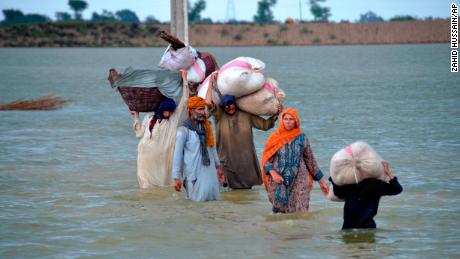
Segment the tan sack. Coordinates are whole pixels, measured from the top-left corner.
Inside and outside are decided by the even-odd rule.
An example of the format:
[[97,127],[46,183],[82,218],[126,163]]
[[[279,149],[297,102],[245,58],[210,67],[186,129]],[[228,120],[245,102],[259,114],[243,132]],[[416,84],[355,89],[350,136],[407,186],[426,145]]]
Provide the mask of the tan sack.
[[271,78],[266,78],[265,85],[264,83],[263,87],[254,93],[236,99],[236,103],[238,107],[242,110],[255,115],[261,115],[270,116],[276,114],[278,111],[278,105],[283,103],[285,96],[285,92],[279,88],[279,84],[275,79]]
[[192,66],[198,56],[196,50],[189,46],[188,46],[175,50],[169,45],[162,57],[159,64],[160,67],[171,70],[176,71],[183,69],[187,70]]
[[330,175],[335,184],[339,186],[358,183],[363,180],[369,178],[375,178],[388,181],[388,177],[385,175],[382,163],[383,159],[377,154],[371,146],[364,142],[356,142],[340,150],[333,155],[330,164]]

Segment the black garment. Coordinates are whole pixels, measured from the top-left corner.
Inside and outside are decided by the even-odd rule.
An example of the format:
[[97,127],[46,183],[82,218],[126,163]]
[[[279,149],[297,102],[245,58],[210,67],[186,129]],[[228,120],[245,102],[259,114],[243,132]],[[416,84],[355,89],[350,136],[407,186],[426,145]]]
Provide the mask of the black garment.
[[389,183],[376,179],[366,179],[357,184],[353,184],[338,186],[329,177],[329,181],[333,184],[333,189],[334,193],[337,197],[345,200],[344,211],[344,221],[342,229],[359,228],[376,228],[376,224],[373,218],[377,214],[380,197],[386,195],[396,195],[402,192],[403,189],[395,176]]

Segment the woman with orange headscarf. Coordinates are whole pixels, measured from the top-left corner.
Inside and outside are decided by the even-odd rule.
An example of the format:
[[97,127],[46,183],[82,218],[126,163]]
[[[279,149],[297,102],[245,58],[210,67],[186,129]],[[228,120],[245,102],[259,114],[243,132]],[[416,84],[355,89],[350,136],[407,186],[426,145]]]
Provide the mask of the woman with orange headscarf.
[[270,135],[266,142],[262,157],[262,168],[264,184],[270,201],[273,205],[273,212],[287,213],[308,211],[309,207],[310,192],[313,186],[312,180],[319,181],[323,194],[327,196],[328,190],[328,186],[322,178],[323,174],[319,167],[313,155],[309,141],[305,134],[300,130],[300,122],[297,111],[292,108],[287,108],[282,113],[278,129]]

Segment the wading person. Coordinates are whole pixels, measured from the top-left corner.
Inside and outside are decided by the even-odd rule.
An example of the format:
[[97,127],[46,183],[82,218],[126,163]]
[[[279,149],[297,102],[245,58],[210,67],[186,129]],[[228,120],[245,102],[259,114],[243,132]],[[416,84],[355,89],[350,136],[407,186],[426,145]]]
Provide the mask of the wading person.
[[[210,107],[211,113],[214,117],[216,125],[217,148],[226,180],[230,188],[235,189],[249,189],[253,186],[262,184],[262,178],[259,164],[253,140],[253,128],[266,131],[274,127],[279,114],[276,114],[267,119],[243,111],[237,108],[236,104],[235,97],[228,95],[222,96],[220,106],[212,104]],[[278,110],[282,109],[280,104]]]
[[296,110],[287,107],[282,113],[278,129],[270,135],[266,142],[262,157],[262,167],[264,178],[264,182],[268,195],[269,201],[274,205],[272,209],[274,213],[281,213],[304,212],[309,210],[310,191],[313,185],[312,180],[319,181],[323,194],[327,196],[328,190],[328,186],[322,178],[323,174],[316,162],[307,137],[300,129],[300,121]]
[[137,175],[140,188],[150,188],[154,186],[171,186],[172,182],[171,179],[173,146],[174,141],[169,141],[175,138],[175,133],[179,117],[179,114],[174,113],[176,106],[174,100],[167,98],[162,100],[157,111],[145,115],[142,123],[139,123],[139,113],[135,111],[130,111],[134,116],[134,124],[133,126],[136,137],[141,138],[138,147]]
[[215,146],[213,132],[210,124],[205,115],[205,100],[197,96],[190,98],[187,108],[189,117],[184,122],[177,130],[176,140],[174,152],[173,171],[174,186],[177,191],[181,191],[182,184],[185,187],[187,198],[194,201],[220,200],[219,185],[219,181],[223,182],[223,172],[219,167],[220,163]]
[[389,182],[382,181],[381,179],[369,178],[363,180],[358,183],[339,186],[337,186],[330,177],[329,179],[333,185],[333,193],[339,198],[345,200],[343,212],[344,212],[343,218],[344,220],[342,229],[363,228],[376,228],[376,224],[373,218],[377,215],[380,198],[386,195],[396,195],[402,192],[403,189],[389,167],[387,162],[382,162],[385,175],[389,177]]

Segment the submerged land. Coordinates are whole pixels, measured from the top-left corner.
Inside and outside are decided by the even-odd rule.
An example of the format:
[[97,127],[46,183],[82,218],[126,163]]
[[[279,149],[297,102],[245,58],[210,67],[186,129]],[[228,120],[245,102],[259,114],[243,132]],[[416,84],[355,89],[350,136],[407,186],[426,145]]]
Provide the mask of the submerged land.
[[[189,41],[192,46],[235,46],[318,45],[388,44],[446,43],[450,42],[450,20],[433,20],[431,21],[411,21],[368,23],[311,23],[289,24],[198,24],[189,26]],[[169,24],[137,24],[115,23],[98,23],[82,22],[80,23],[55,23],[0,26],[0,47],[162,47],[168,45],[158,36],[161,30],[169,31]]]

